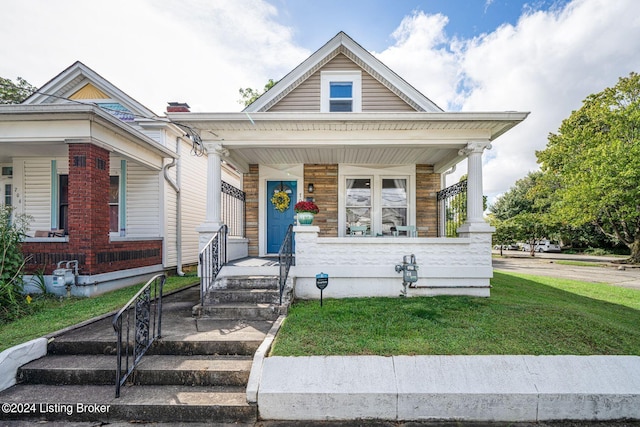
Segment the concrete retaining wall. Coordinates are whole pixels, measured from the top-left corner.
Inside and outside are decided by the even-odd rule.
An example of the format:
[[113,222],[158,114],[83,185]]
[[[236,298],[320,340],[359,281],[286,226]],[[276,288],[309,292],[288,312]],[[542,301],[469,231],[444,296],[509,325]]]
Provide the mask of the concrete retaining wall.
[[16,384],[16,377],[18,368],[25,364],[42,357],[47,354],[47,338],[38,338],[10,348],[0,353],[0,391],[4,390]]
[[640,357],[634,356],[412,356],[381,357],[377,356],[347,357],[272,357],[265,359],[258,394],[259,416],[265,420],[339,420],[372,419],[407,421],[420,420],[521,421],[640,419]]

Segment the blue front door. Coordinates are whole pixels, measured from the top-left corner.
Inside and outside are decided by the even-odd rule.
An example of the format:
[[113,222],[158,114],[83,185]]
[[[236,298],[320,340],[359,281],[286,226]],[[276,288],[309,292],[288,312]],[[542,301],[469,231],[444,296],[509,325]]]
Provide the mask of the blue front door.
[[[267,253],[273,254],[278,253],[287,231],[289,225],[294,223],[294,206],[296,202],[296,197],[297,181],[267,181],[267,195],[266,199],[267,213]],[[276,200],[276,204],[273,203],[274,195]],[[288,206],[284,207],[288,198]],[[282,193],[286,194],[285,198]]]

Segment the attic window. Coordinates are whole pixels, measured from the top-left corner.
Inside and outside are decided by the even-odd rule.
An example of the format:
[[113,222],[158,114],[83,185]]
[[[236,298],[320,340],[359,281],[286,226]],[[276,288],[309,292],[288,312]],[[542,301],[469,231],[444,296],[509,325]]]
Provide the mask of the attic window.
[[321,112],[361,112],[361,72],[358,70],[354,71],[321,71]]

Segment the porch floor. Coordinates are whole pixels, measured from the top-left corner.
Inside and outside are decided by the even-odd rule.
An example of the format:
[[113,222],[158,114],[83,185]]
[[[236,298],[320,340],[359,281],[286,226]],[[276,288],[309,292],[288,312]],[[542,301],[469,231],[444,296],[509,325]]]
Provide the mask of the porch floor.
[[247,257],[228,262],[226,265],[228,266],[241,267],[264,267],[279,266],[279,261],[277,257]]

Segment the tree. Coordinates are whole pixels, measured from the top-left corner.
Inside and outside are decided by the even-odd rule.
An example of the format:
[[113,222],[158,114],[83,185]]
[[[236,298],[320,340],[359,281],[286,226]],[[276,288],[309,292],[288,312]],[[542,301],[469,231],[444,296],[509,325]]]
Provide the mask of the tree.
[[628,77],[620,78],[615,86],[589,96],[583,101],[582,107],[563,121],[557,134],[550,134],[546,149],[536,153],[547,180],[554,183],[556,187],[551,206],[551,212],[575,227],[592,223],[604,234],[625,244],[632,251],[628,262],[640,263],[640,75],[632,72]]
[[536,191],[538,182],[542,179],[542,172],[531,172],[526,176],[518,181],[489,208],[493,218],[492,224],[496,229],[496,233],[501,239],[510,240],[519,240],[529,243],[531,256],[535,256],[535,246],[542,238],[551,236],[556,227],[552,218],[546,215],[546,198]]
[[13,83],[11,80],[0,77],[0,104],[19,104],[37,90],[37,88],[29,83],[24,79],[20,77],[17,77],[17,83]]
[[241,98],[238,102],[245,105],[245,107],[249,105],[259,98],[259,97],[273,87],[277,82],[272,79],[268,79],[270,80],[265,84],[263,91],[259,91],[258,89],[246,88],[244,89],[240,88],[239,91]]

